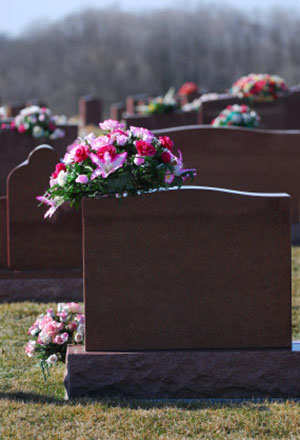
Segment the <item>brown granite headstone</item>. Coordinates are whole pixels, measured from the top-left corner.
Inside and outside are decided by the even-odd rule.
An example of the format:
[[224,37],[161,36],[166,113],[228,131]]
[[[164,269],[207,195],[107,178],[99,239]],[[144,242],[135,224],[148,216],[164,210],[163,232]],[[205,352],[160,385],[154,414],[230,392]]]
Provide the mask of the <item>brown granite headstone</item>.
[[38,207],[36,196],[44,194],[45,190],[49,185],[49,177],[59,159],[58,155],[50,146],[41,146],[33,150],[26,161],[11,171],[7,180],[7,228],[8,268],[12,270],[57,270],[78,269],[82,268],[81,219],[81,212],[63,206],[51,219],[44,220],[45,207]]
[[0,196],[4,196],[6,193],[6,182],[9,172],[27,158],[32,149],[45,142],[49,143],[55,150],[60,158],[64,156],[67,146],[71,144],[78,136],[78,125],[59,125],[59,127],[65,131],[65,136],[61,138],[53,140],[49,139],[38,139],[26,134],[21,134],[17,132],[6,132],[0,133]]
[[194,125],[198,123],[198,114],[196,111],[184,112],[175,112],[166,113],[161,115],[154,115],[146,116],[134,114],[130,115],[130,114],[124,116],[124,120],[127,127],[133,126],[137,126],[146,128],[152,130],[156,130],[165,128],[189,125]]
[[113,103],[110,107],[110,117],[111,119],[119,121],[122,120],[124,111],[125,111],[125,106],[123,102],[116,102],[118,103]]
[[79,99],[79,115],[83,125],[98,125],[102,118],[102,103],[100,99],[89,96],[84,96]]
[[99,351],[169,350],[291,348],[291,298],[290,197],[286,194],[252,194],[211,188],[185,187],[181,190],[164,191],[121,199],[84,199],[83,204],[84,234],[84,288],[86,323],[86,351]]
[[168,135],[175,142],[175,147],[180,149],[183,155],[184,165],[188,168],[192,167],[197,169],[197,175],[193,183],[200,185],[226,188],[244,191],[267,192],[286,192],[292,196],[291,204],[292,222],[300,222],[300,183],[299,179],[300,157],[300,131],[257,130],[234,127],[218,128],[207,126],[195,126],[193,127],[180,127],[167,130],[156,131],[155,136]]

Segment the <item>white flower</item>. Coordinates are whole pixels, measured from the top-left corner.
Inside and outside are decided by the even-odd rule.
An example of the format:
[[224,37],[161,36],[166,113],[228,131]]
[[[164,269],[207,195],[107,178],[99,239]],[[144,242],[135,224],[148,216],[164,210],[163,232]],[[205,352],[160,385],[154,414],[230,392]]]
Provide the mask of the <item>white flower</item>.
[[48,345],[51,341],[51,337],[46,333],[42,331],[39,335],[38,340],[37,342],[42,344],[43,345]]
[[[32,133],[35,138],[39,138],[44,136],[44,131],[41,127],[37,126],[35,126]],[[23,125],[26,127],[26,124]]]
[[57,177],[57,181],[58,185],[59,185],[63,187],[65,184],[67,180],[67,172],[66,172],[63,170],[61,170],[58,175]]
[[46,360],[46,362],[48,365],[52,365],[56,364],[57,360],[58,362],[58,358],[56,354],[54,354],[50,355]]
[[78,331],[75,335],[74,340],[76,343],[79,343],[83,341],[83,334],[79,332]]

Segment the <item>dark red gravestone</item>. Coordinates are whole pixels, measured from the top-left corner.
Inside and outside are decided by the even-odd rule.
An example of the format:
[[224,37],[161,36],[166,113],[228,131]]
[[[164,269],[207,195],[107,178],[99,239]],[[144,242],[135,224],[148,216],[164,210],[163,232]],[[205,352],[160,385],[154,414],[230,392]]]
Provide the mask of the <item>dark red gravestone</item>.
[[180,127],[167,130],[156,131],[155,135],[169,135],[175,143],[175,147],[180,149],[183,155],[184,165],[188,168],[192,167],[197,169],[197,175],[194,180],[195,184],[225,188],[244,191],[269,192],[286,192],[292,196],[292,223],[300,222],[300,185],[299,176],[300,154],[300,131],[253,130],[235,127],[217,128],[202,126]]
[[110,118],[114,120],[121,121],[123,117],[123,113],[125,112],[125,107],[124,103],[120,102],[116,103],[115,103],[110,106]]
[[143,115],[125,115],[123,119],[124,119],[127,127],[134,126],[143,127],[152,130],[160,129],[178,126],[193,125],[198,124],[198,113],[195,111],[188,112],[172,112],[159,115],[141,116]]
[[219,113],[229,105],[237,104],[241,105],[244,104],[249,106],[255,110],[261,118],[261,122],[262,128],[273,129],[280,129],[284,130],[289,129],[300,129],[300,122],[298,117],[300,110],[300,91],[279,98],[273,102],[253,102],[235,97],[231,97],[203,102],[199,110],[199,124],[210,124],[213,119],[217,117]]
[[186,187],[182,190],[164,191],[119,200],[113,199],[98,200],[86,198],[83,203],[84,235],[84,289],[86,324],[86,351],[110,351],[212,349],[291,348],[291,326],[290,197],[285,194],[250,194],[211,188]]
[[82,299],[82,231],[81,212],[73,209],[63,207],[55,213],[51,219],[44,220],[45,207],[38,207],[37,195],[42,195],[49,184],[49,177],[59,159],[57,154],[50,146],[39,146],[29,156],[28,160],[17,167],[9,174],[7,181],[7,196],[0,197],[0,302],[7,302],[25,300],[51,301],[78,300]]
[[49,177],[58,161],[58,154],[50,147],[42,146],[35,149],[29,156],[28,160],[14,169],[8,176],[7,185],[7,220],[8,242],[8,268],[15,270],[57,270],[80,269],[82,264],[81,249],[81,213],[67,208],[56,212],[52,218],[47,220],[42,219],[45,209],[38,207],[37,195],[42,195],[49,184]]
[[139,105],[145,105],[148,99],[148,94],[144,93],[140,93],[142,94],[137,94],[130,96],[129,95],[126,99],[126,114],[127,112],[130,116],[131,115],[136,113],[136,107]]
[[32,149],[44,142],[49,143],[55,150],[60,158],[64,156],[67,146],[71,144],[78,136],[78,125],[62,125],[58,126],[65,131],[65,136],[62,138],[54,140],[48,139],[38,139],[26,134],[22,134],[15,132],[6,132],[0,133],[0,196],[6,194],[6,180],[9,173],[16,166],[27,158]]
[[14,117],[18,115],[21,110],[25,107],[25,104],[20,102],[16,102],[8,104],[6,108],[6,112],[8,117]]
[[79,115],[82,122],[84,126],[89,125],[98,125],[101,120],[102,122],[102,103],[100,99],[89,96],[84,96],[79,99]]

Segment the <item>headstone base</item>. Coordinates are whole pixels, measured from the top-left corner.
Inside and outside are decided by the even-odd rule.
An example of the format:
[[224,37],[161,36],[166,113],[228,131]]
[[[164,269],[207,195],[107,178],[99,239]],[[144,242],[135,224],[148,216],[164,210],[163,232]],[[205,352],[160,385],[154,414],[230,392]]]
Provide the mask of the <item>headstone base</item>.
[[18,301],[52,302],[75,301],[83,301],[83,286],[82,271],[50,271],[46,272],[38,271],[18,271],[0,270],[0,303],[8,303]]
[[84,396],[161,399],[218,398],[300,398],[300,342],[294,342],[292,350],[206,350],[184,351],[153,351],[131,352],[86,352],[83,346],[69,346],[67,352],[65,377],[64,382],[68,399]]

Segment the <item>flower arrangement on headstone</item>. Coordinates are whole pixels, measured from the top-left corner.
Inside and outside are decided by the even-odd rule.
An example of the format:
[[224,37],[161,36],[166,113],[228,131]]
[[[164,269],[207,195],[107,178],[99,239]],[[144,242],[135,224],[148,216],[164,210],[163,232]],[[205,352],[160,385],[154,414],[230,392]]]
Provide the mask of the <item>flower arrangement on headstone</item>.
[[52,115],[50,109],[46,107],[31,106],[21,110],[21,112],[16,116],[15,120],[15,124],[16,128],[19,133],[24,133],[29,134],[36,138],[45,138],[56,139],[64,136],[64,131],[56,127],[56,123],[57,117]]
[[193,101],[197,98],[199,97],[199,90],[198,85],[194,82],[186,82],[179,88],[178,93],[177,93],[182,105],[184,105]]
[[256,74],[252,73],[242,77],[235,82],[232,86],[230,91],[232,95],[254,101],[273,101],[279,97],[284,95],[288,93],[288,87],[285,81],[280,76],[267,74]]
[[138,111],[146,115],[161,115],[166,113],[170,113],[179,109],[179,106],[176,100],[175,96],[175,92],[174,88],[170,88],[167,93],[163,96],[159,96],[151,100],[148,105],[138,106]]
[[64,137],[65,131],[57,127],[59,121],[58,116],[54,116],[49,108],[32,105],[28,107],[23,108],[17,116],[12,121],[4,122],[1,126],[1,131],[16,131],[22,134],[28,134],[36,138],[48,138],[52,140]]
[[107,120],[99,124],[104,134],[97,137],[92,133],[81,139],[69,147],[62,161],[56,165],[56,169],[50,178],[50,187],[43,196],[36,197],[40,202],[50,206],[44,217],[52,216],[56,209],[65,202],[78,206],[83,198],[92,198],[115,197],[120,198],[140,194],[151,191],[173,187],[180,187],[188,177],[193,177],[196,173],[196,169],[184,169],[181,153],[178,149],[178,157],[174,153],[172,140],[166,136],[155,137],[150,131],[144,128],[131,126],[128,130],[124,131],[124,125],[115,120]]
[[84,316],[82,312],[82,307],[78,303],[72,302],[69,303],[58,303],[56,312],[52,309],[48,309],[45,314],[39,315],[28,331],[29,335],[35,339],[29,340],[25,348],[25,352],[29,358],[39,358],[39,364],[42,369],[45,380],[48,367],[56,364],[59,362],[65,362],[67,344],[82,344],[84,339]]
[[221,112],[211,123],[212,126],[216,127],[237,126],[249,128],[258,128],[260,124],[260,118],[257,113],[246,105],[240,105],[234,104],[236,105],[231,105],[226,107],[226,109]]

